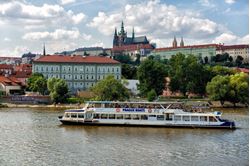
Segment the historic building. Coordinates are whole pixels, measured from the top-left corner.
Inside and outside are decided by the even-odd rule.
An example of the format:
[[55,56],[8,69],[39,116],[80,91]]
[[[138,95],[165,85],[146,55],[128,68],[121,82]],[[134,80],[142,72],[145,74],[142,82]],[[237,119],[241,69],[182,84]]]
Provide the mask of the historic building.
[[106,57],[94,56],[86,56],[88,57],[80,56],[75,56],[53,55],[46,55],[48,56],[43,56],[37,60],[33,61],[32,72],[36,72],[41,73],[47,78],[52,78],[52,77],[64,79],[66,81],[71,92],[74,93],[81,90],[85,90],[96,84],[100,80],[104,78],[108,75],[113,75],[117,79],[121,79],[121,64],[117,61]]
[[113,56],[127,54],[125,55],[135,56],[136,54],[140,54],[142,57],[147,55],[155,48],[148,40],[146,36],[140,36],[136,37],[135,34],[134,29],[133,27],[132,36],[130,37],[127,36],[127,32],[125,31],[123,22],[122,21],[120,33],[119,31],[118,33],[116,27],[115,29],[113,41],[113,47],[111,51]]
[[170,59],[172,55],[176,55],[178,53],[182,53],[186,55],[192,54],[198,57],[200,57],[204,60],[205,57],[207,57],[209,61],[211,60],[211,56],[215,56],[216,54],[217,44],[211,44],[195,45],[191,45],[185,46],[184,43],[183,38],[181,38],[180,46],[178,46],[177,41],[175,36],[172,43],[172,47],[158,48],[157,48],[152,51],[152,55],[157,56],[155,55],[159,55],[162,59]]
[[217,45],[216,54],[220,54],[227,53],[234,59],[232,60],[236,60],[237,56],[241,56],[242,57],[244,62],[247,63],[249,62],[249,45],[247,44],[244,44],[240,45]]

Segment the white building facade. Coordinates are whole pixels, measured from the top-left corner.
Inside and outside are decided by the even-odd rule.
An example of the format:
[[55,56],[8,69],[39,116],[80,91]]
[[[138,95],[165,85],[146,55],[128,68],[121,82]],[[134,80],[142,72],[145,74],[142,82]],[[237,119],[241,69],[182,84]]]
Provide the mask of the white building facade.
[[66,81],[71,92],[74,92],[88,89],[94,85],[100,80],[104,79],[108,75],[113,75],[117,80],[121,79],[121,65],[118,61],[105,57],[89,57],[91,56],[85,57],[77,56],[71,57],[65,56],[53,55],[51,56],[45,56],[33,62],[32,72],[41,73],[47,78],[52,78],[52,77],[64,79]]

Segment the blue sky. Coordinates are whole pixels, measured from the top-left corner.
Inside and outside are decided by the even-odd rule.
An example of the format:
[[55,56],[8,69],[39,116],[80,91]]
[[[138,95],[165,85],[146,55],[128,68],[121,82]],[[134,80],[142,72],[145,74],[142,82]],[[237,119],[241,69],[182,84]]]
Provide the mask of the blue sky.
[[112,40],[115,26],[119,29],[122,19],[129,36],[131,36],[132,29],[134,26],[136,36],[146,35],[150,41],[157,44],[157,47],[170,47],[172,40],[175,35],[180,43],[180,39],[183,35],[185,45],[214,43],[237,44],[248,44],[249,40],[249,4],[248,0],[147,0],[121,0],[117,1],[113,0],[33,0],[0,0],[0,56],[20,56],[25,52],[42,53],[43,42],[46,44],[47,53],[51,54],[67,50],[73,50],[80,47],[99,46],[110,48],[112,45]]

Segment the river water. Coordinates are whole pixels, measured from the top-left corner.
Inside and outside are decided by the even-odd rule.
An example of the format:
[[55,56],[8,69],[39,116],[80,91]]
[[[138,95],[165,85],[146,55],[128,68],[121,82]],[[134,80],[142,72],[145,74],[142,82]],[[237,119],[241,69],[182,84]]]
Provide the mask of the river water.
[[69,126],[61,125],[56,117],[63,114],[62,110],[35,109],[17,108],[2,108],[0,112],[0,166],[22,166],[33,165],[37,166],[44,165],[64,165],[68,166],[73,165],[102,165],[107,166],[120,165],[129,165],[133,166],[146,165],[162,166],[169,165],[214,165],[218,166],[231,165],[248,165],[249,155],[249,122],[248,109],[240,109],[236,110],[232,109],[222,110],[224,117],[236,121],[236,124],[239,128],[235,130],[210,129],[155,128],[129,127],[118,127]]

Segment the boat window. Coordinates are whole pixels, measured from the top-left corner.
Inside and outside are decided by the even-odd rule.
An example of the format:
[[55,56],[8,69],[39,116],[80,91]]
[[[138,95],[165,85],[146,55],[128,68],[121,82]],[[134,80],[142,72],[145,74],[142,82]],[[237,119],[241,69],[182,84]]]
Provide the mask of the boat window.
[[183,116],[183,121],[190,121],[190,117],[188,116]]
[[157,120],[164,120],[164,115],[157,115]]
[[172,116],[174,115],[171,114],[166,114],[165,119],[166,120],[172,120]]
[[198,121],[198,116],[191,116],[191,121]]
[[213,117],[210,116],[209,118],[209,122],[217,122],[217,120]]
[[123,114],[116,114],[116,119],[123,119]]
[[141,115],[141,120],[148,120],[148,116],[146,115]]
[[129,114],[125,114],[124,117],[124,119],[131,119],[131,115]]
[[181,121],[181,116],[176,116],[174,117],[175,121]]
[[156,115],[149,115],[149,117],[156,117]]
[[66,113],[65,117],[69,118],[70,116],[70,114],[68,113]]
[[109,114],[109,119],[115,119],[115,114]]
[[207,117],[205,116],[201,116],[200,119],[200,121],[207,121]]
[[93,114],[93,118],[95,119],[99,119],[100,118],[100,114]]
[[109,114],[101,114],[101,119],[107,119],[108,115]]
[[78,116],[75,114],[71,114],[71,118],[76,118]]
[[135,120],[139,120],[139,115],[137,114],[133,115],[132,114],[132,119]]
[[84,118],[84,114],[78,114],[78,118]]

